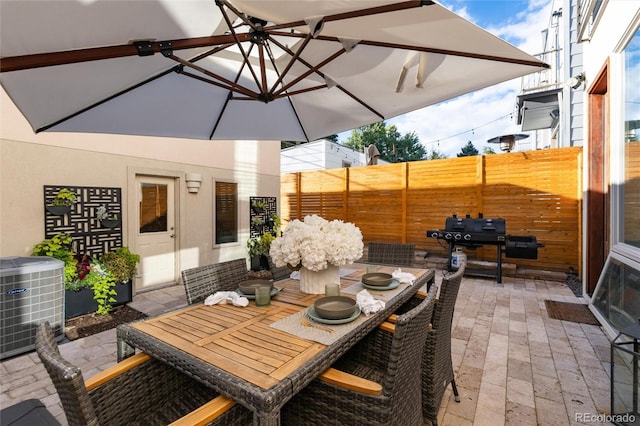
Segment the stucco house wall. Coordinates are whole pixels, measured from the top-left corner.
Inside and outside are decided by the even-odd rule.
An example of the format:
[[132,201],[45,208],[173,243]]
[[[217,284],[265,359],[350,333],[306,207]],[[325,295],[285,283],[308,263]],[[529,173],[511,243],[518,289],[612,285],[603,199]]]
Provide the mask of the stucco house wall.
[[[280,198],[280,141],[215,141],[91,134],[35,134],[5,92],[0,90],[0,257],[29,255],[34,245],[44,239],[43,185],[53,185],[122,187],[123,242],[135,251],[136,216],[135,195],[135,174],[142,174],[174,177],[178,186],[176,202],[177,251],[176,256],[176,280],[181,270],[200,265],[247,256],[246,241],[249,235],[249,196],[271,196]],[[239,242],[214,247],[214,183],[216,179],[238,183],[239,215]],[[186,191],[185,173],[200,173],[204,179],[197,195]]]

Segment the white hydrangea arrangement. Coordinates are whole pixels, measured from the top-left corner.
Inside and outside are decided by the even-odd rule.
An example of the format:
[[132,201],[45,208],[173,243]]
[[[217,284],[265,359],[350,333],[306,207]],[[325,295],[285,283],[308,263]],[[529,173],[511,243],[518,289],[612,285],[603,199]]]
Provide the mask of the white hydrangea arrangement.
[[329,221],[317,215],[306,216],[302,221],[297,219],[290,222],[286,225],[282,235],[276,238],[271,244],[270,256],[277,267],[287,266],[294,267],[302,266],[313,271],[319,271],[327,268],[329,264],[339,266],[356,261],[362,257],[363,251],[363,238],[360,229],[352,223],[346,223],[340,220]]

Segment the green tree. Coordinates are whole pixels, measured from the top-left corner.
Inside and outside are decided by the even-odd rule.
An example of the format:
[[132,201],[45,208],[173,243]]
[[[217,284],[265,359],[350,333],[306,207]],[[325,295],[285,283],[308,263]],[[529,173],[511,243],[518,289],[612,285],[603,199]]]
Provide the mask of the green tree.
[[491,147],[485,146],[483,149],[483,155],[497,154],[496,153]]
[[432,149],[428,154],[426,158],[426,159],[431,160],[440,159],[444,159],[448,158],[445,154],[440,151],[436,149]]
[[457,154],[457,158],[458,157],[474,156],[479,155],[479,152],[475,147],[471,141],[468,141],[468,142],[465,146],[461,148],[461,152]]
[[383,121],[358,128],[353,130],[344,145],[360,152],[364,152],[367,146],[374,143],[381,155],[381,159],[392,163],[410,161],[415,161],[424,159],[426,155],[426,151],[423,145],[420,144],[419,139],[414,132],[401,135],[395,125],[388,125]]

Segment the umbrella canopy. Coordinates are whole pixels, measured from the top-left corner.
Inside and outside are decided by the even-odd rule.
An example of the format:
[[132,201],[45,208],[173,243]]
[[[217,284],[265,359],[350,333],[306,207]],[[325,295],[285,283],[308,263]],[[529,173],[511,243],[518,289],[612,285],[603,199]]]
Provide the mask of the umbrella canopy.
[[384,0],[341,1],[287,0],[154,0],[128,1],[94,0],[0,1],[0,82],[35,131],[85,132],[212,139],[268,139],[308,141],[393,117],[451,98],[546,68],[545,64],[460,17],[433,1],[409,1],[391,4]]

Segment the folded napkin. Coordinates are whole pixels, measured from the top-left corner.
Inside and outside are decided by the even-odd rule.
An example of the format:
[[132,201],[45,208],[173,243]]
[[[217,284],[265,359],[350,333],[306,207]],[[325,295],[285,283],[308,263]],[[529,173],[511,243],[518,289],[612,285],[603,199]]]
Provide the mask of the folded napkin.
[[385,308],[385,302],[381,300],[374,299],[372,295],[365,289],[357,293],[356,298],[356,302],[360,308],[363,313],[367,316],[371,313],[375,313]]
[[290,278],[296,280],[300,280],[300,271],[292,271],[291,275],[290,273]]
[[235,306],[244,307],[248,305],[249,301],[246,297],[242,297],[237,293],[233,291],[219,291],[214,294],[209,296],[204,300],[204,304],[206,305],[225,304],[229,302]]
[[401,283],[407,283],[411,285],[413,285],[416,279],[416,278],[413,274],[405,272],[402,272],[400,268],[399,268],[392,272],[392,277],[397,280]]

